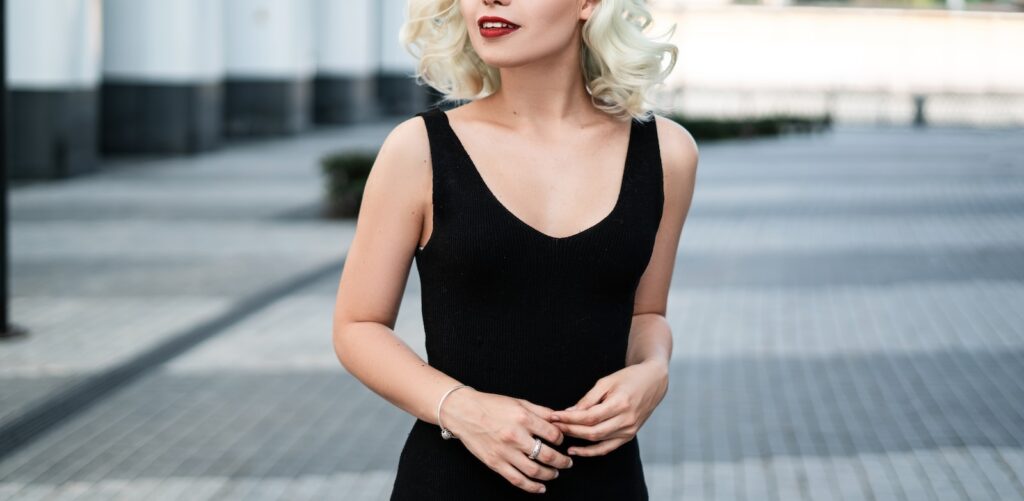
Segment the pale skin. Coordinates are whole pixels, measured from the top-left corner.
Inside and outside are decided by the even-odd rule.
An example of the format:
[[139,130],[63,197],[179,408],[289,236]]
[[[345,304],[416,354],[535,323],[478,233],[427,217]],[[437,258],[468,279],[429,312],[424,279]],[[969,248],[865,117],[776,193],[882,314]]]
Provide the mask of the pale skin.
[[[449,121],[493,193],[514,214],[541,233],[560,237],[574,234],[602,219],[615,204],[626,151],[629,123],[593,107],[579,70],[580,27],[597,5],[597,0],[562,0],[554,2],[520,2],[513,0],[461,0],[460,5],[474,48],[485,62],[501,69],[502,87],[495,94],[448,111]],[[674,121],[656,115],[664,180],[665,205],[651,260],[638,285],[624,368],[601,378],[570,410],[548,408],[523,399],[464,388],[452,392],[442,405],[442,422],[475,456],[514,485],[529,492],[544,492],[544,482],[557,478],[558,470],[571,467],[573,459],[545,445],[536,461],[527,458],[536,437],[560,445],[566,434],[597,442],[568,452],[583,457],[607,454],[633,438],[667,393],[673,336],[666,318],[668,295],[678,244],[694,191],[699,151],[691,135]],[[334,313],[333,346],[342,365],[371,390],[419,419],[436,424],[439,398],[461,382],[432,367],[395,335],[394,328],[416,247],[425,245],[432,236],[431,159],[424,121],[416,116],[397,125],[385,138],[368,179],[356,228],[340,280]],[[497,40],[483,39],[475,21],[484,15],[500,16],[521,26],[520,30]]]

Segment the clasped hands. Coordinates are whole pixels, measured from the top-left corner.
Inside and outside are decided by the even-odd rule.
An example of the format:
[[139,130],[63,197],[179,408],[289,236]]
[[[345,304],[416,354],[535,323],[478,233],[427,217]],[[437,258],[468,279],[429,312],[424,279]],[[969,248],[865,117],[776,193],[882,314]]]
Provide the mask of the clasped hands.
[[558,470],[572,467],[572,459],[552,447],[542,447],[535,461],[527,457],[537,438],[561,445],[566,434],[598,443],[590,445],[569,447],[567,453],[579,456],[597,456],[606,454],[632,439],[665,395],[668,384],[667,362],[654,360],[630,365],[601,378],[576,404],[565,410],[555,410],[523,399],[469,389],[453,393],[449,402],[441,411],[447,415],[443,420],[470,452],[517,487],[533,493],[545,492],[545,486],[537,480],[551,480],[558,477]]
[[666,394],[668,386],[668,368],[666,362],[652,360],[631,365],[601,378],[576,404],[566,409],[549,413],[548,419],[565,434],[599,443],[580,447],[569,447],[568,454],[580,456],[597,456],[609,453],[634,437]]

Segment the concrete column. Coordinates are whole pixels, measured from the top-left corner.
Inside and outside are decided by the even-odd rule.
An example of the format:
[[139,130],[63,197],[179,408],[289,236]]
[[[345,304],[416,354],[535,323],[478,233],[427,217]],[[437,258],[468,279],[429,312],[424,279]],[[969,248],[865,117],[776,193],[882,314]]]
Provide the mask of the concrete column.
[[311,122],[312,96],[312,82],[314,70],[313,0],[225,0],[225,54],[226,70],[225,131],[228,136],[252,136],[289,134],[308,128]]
[[9,123],[7,143],[10,149],[8,176],[17,179],[39,179],[67,177],[96,169],[98,165],[95,134],[98,111],[97,98],[101,50],[101,8],[99,0],[6,0],[5,56],[7,61],[6,82],[9,99]]
[[378,104],[382,114],[396,116],[410,116],[426,107],[431,93],[429,87],[417,85],[413,77],[415,69],[415,59],[401,45],[398,38],[400,28],[406,17],[406,0],[377,0],[377,4],[380,11],[380,27],[378,35],[380,42],[380,69],[378,75]]
[[104,0],[104,48],[102,96],[102,150],[111,153],[188,153],[210,149],[220,144],[223,68],[221,6],[220,0]]
[[316,0],[316,75],[314,81],[314,121],[318,123],[346,123],[368,119],[376,114],[375,102],[376,98],[377,45],[378,41],[377,28],[378,0]]

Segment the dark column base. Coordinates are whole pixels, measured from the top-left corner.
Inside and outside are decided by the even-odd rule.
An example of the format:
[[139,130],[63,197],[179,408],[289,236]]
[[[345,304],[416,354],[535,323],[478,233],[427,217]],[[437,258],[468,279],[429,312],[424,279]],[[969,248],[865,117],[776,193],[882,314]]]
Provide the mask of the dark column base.
[[98,160],[96,138],[97,108],[97,92],[93,89],[77,90],[9,90],[7,139],[10,152],[7,175],[12,179],[51,179],[69,177],[98,169]]
[[430,106],[441,98],[440,94],[427,85],[417,85],[414,79],[406,74],[398,73],[379,73],[377,79],[378,98],[377,102],[381,115],[388,116],[409,117]]
[[314,80],[314,122],[320,124],[346,124],[371,119],[377,114],[376,105],[376,80],[373,76],[351,77],[336,75],[318,75]]
[[131,82],[107,81],[102,84],[102,133],[101,150],[105,153],[166,153],[171,154],[192,153],[212,149],[220,143],[222,90],[220,82],[181,84],[162,84]]
[[312,84],[310,80],[263,80],[231,78],[225,82],[225,98],[224,119],[225,135],[232,137],[249,137],[293,134],[309,128],[311,122],[310,113],[312,102]]

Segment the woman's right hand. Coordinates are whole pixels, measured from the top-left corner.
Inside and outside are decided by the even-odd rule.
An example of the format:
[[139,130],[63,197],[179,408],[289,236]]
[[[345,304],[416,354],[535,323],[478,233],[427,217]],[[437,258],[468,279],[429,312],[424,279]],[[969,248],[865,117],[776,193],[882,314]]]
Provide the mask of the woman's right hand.
[[545,491],[545,485],[532,479],[551,480],[558,477],[558,469],[572,467],[572,459],[544,443],[536,460],[531,460],[528,456],[533,449],[536,436],[555,444],[561,444],[564,438],[561,430],[546,418],[554,410],[526,400],[492,393],[481,392],[471,388],[464,388],[449,395],[442,405],[441,414],[442,422],[467,448],[475,456],[514,485],[529,492],[540,493]]

